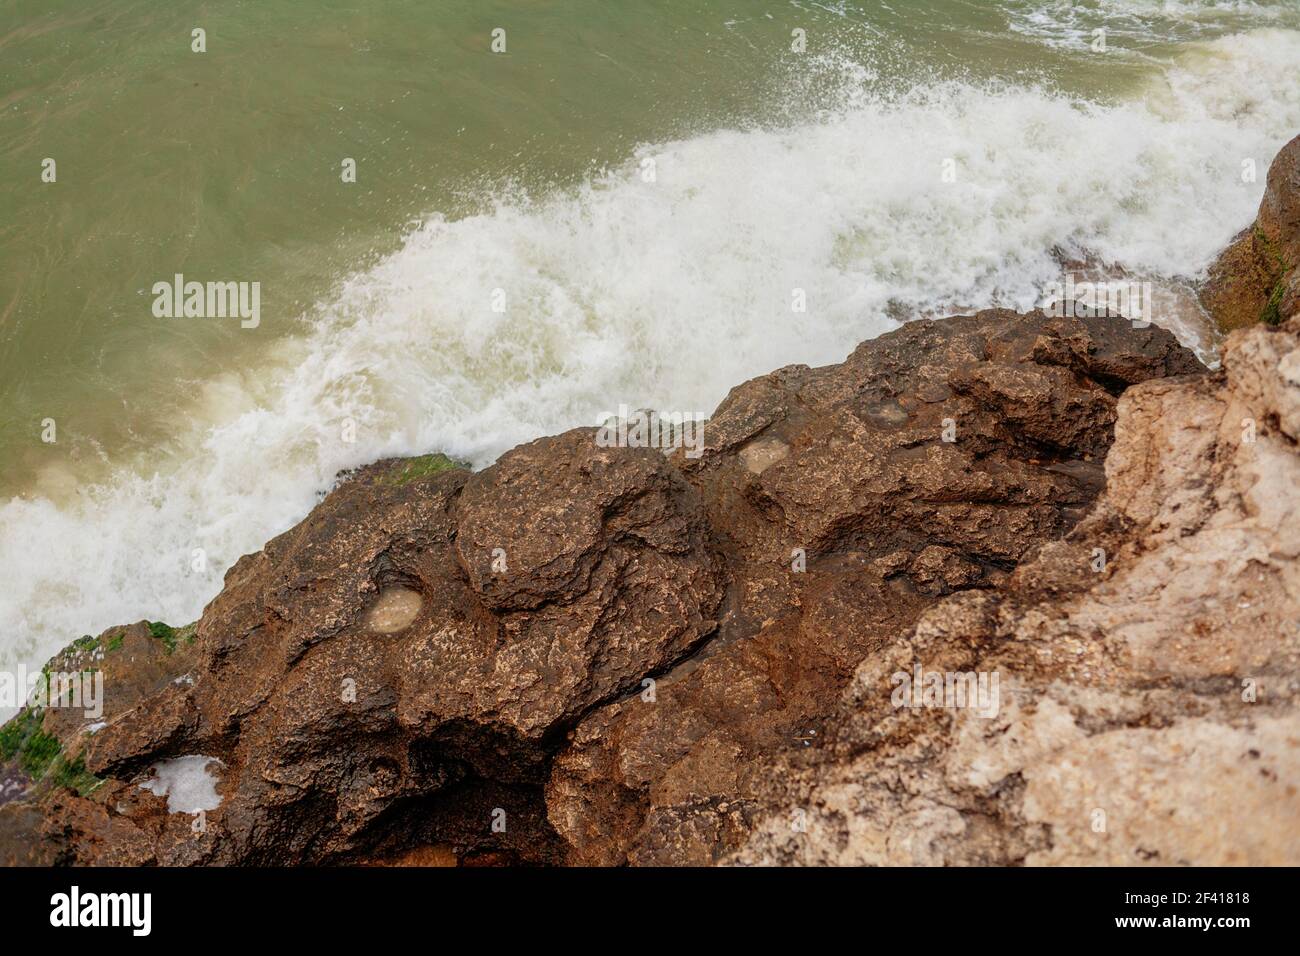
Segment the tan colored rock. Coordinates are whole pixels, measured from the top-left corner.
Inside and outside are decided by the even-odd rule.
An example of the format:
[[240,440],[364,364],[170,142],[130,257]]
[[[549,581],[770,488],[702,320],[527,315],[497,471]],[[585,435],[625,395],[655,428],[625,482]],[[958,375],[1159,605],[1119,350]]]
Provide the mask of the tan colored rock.
[[[1107,491],[1090,514],[1064,538],[1018,568],[999,590],[957,593],[922,614],[916,626],[864,660],[838,714],[834,746],[821,764],[776,766],[766,776],[777,793],[732,863],[821,863],[1294,865],[1300,862],[1300,451],[1291,432],[1300,388],[1292,367],[1300,352],[1300,319],[1275,329],[1260,326],[1232,334],[1226,343],[1222,373],[1141,383],[1120,398],[1115,444],[1106,460]],[[919,660],[927,670],[999,674],[1001,697],[998,716],[985,719],[970,709],[894,707],[889,677]],[[789,817],[802,809],[807,832],[791,832]]]
[[[703,456],[598,446],[589,428],[520,446],[479,474],[383,461],[350,475],[299,525],[238,562],[200,621],[193,656],[122,702],[85,748],[86,767],[105,780],[85,796],[47,787],[0,808],[0,841],[21,849],[25,832],[59,861],[183,864],[375,862],[414,859],[431,846],[463,863],[705,864],[723,862],[1010,863],[1084,851],[1051,838],[1072,823],[1063,761],[1111,733],[1103,758],[1124,766],[1129,731],[1194,720],[1223,722],[1205,688],[1240,694],[1235,679],[1248,666],[1269,700],[1258,716],[1278,720],[1291,646],[1241,638],[1246,609],[1223,607],[1207,640],[1190,640],[1195,591],[1262,575],[1279,609],[1292,580],[1287,547],[1264,526],[1294,519],[1274,494],[1290,486],[1265,456],[1290,455],[1277,430],[1292,419],[1289,340],[1240,340],[1218,380],[1204,377],[1194,359],[1165,332],[1101,317],[1061,318],[993,311],[907,326],[863,345],[839,366],[784,369],[736,388],[707,423]],[[941,672],[999,670],[999,698],[985,715],[892,706],[896,680],[918,662]],[[207,813],[204,833],[140,786],[157,760],[194,753],[221,760],[220,806]],[[1123,816],[1123,839],[1173,854],[1181,837],[1159,838]],[[1259,441],[1229,454],[1231,416],[1255,415]],[[1211,534],[1215,553],[1179,552],[1182,542]],[[1285,781],[1285,751],[1270,752],[1266,766]],[[1104,575],[1089,568],[1096,543],[1109,555]],[[1239,741],[1199,728],[1227,754]],[[1093,508],[1109,475],[1116,502]],[[1256,468],[1255,491],[1236,479]],[[1114,429],[1120,440],[1102,472]]]
[[[684,466],[708,501],[732,582],[732,598],[717,635],[696,658],[657,681],[654,702],[636,696],[587,716],[555,759],[546,795],[550,822],[572,847],[570,861],[591,864],[700,864],[720,861],[745,839],[750,822],[770,800],[774,764],[816,762],[838,722],[835,702],[864,655],[871,660],[940,596],[961,588],[994,586],[1036,543],[1062,535],[1083,515],[1101,487],[1101,464],[1123,385],[1155,375],[1190,372],[1199,366],[1161,334],[1139,333],[1114,319],[1063,319],[990,312],[931,323],[918,322],[860,346],[845,364],[827,368],[782,370],[734,390],[710,421],[706,456]],[[789,453],[755,473],[745,452],[763,440],[789,446]],[[944,441],[945,420],[956,424],[955,441]],[[907,844],[920,861],[931,851]],[[807,569],[793,570],[802,548]]]
[[1162,865],[1265,866],[1294,865],[1300,857],[1300,842],[1295,815],[1300,779],[1300,739],[1293,716],[1255,720],[1238,727],[1216,720],[1189,718],[1162,729],[1126,728],[1095,734],[1027,767],[1023,809],[1026,821],[1046,825],[1052,833],[1051,846],[1031,853],[1025,862],[1034,865],[1129,865],[1139,861]]

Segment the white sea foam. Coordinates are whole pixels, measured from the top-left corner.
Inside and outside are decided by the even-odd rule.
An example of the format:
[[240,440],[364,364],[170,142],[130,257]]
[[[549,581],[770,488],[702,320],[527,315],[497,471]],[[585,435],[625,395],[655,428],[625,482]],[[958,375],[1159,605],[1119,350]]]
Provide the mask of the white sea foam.
[[1057,49],[1089,50],[1096,37],[1094,30],[1105,29],[1108,46],[1123,50],[1154,43],[1191,39],[1208,39],[1252,26],[1296,26],[1300,21],[1300,13],[1293,0],[996,0],[1011,30]]
[[223,766],[219,759],[202,755],[188,755],[157,762],[150,768],[153,776],[139,786],[157,795],[168,797],[168,813],[193,813],[216,809],[223,799],[216,791],[216,780],[208,770],[211,765]]
[[[482,465],[515,443],[577,425],[591,425],[611,406],[710,409],[737,383],[785,364],[837,362],[859,341],[890,329],[900,311],[1000,304],[1029,309],[1061,269],[1049,252],[1054,246],[1157,278],[1194,274],[1254,215],[1269,160],[1300,125],[1300,91],[1288,68],[1300,60],[1300,33],[1268,30],[1207,42],[1133,103],[1093,106],[1040,90],[943,84],[885,101],[861,94],[844,112],[792,130],[725,131],[644,149],[627,167],[571,191],[530,202],[504,195],[490,212],[456,221],[433,216],[393,256],[344,282],[336,299],[318,308],[312,335],[270,349],[257,380],[275,383],[267,400],[250,403],[233,370],[207,384],[193,430],[147,475],[124,469],[112,483],[83,489],[75,501],[12,500],[0,509],[0,665],[38,664],[75,635],[146,617],[178,624],[195,619],[233,561],[301,518],[338,471],[385,455],[442,450]],[[808,313],[791,312],[793,289],[806,290]],[[1242,160],[1257,161],[1258,182],[1241,181]],[[656,182],[642,181],[641,158],[655,159]],[[944,159],[955,160],[956,183],[940,182]],[[340,440],[348,418],[358,425],[354,444]],[[497,287],[507,295],[503,314],[490,309]],[[205,570],[190,567],[197,548],[205,550]]]

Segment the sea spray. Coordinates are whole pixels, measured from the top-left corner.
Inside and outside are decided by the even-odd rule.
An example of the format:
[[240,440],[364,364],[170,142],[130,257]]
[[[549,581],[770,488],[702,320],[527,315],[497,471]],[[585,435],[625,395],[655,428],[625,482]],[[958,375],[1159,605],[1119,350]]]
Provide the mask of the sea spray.
[[[1264,165],[1300,124],[1300,98],[1287,71],[1257,68],[1300,61],[1300,34],[1269,30],[1201,44],[1131,103],[1091,104],[1044,89],[943,82],[879,100],[863,90],[846,109],[791,128],[720,132],[639,148],[624,167],[538,200],[502,195],[488,212],[454,220],[433,214],[407,236],[401,250],[344,281],[337,296],[312,311],[312,332],[267,348],[264,367],[224,372],[195,385],[197,414],[153,458],[123,463],[114,478],[57,501],[35,496],[0,505],[0,668],[41,663],[73,635],[143,618],[192,620],[219,589],[226,568],[305,515],[339,471],[383,456],[439,450],[483,465],[516,443],[592,421],[616,396],[631,407],[712,409],[734,384],[786,364],[838,362],[857,342],[894,328],[900,315],[997,304],[1028,309],[1060,270],[1053,248],[1112,262],[1144,275],[1194,275],[1253,214],[1263,188],[1236,175],[1245,157]],[[266,394],[251,402],[241,374],[256,375]],[[639,175],[646,157],[655,159],[653,183]],[[507,290],[505,309],[492,309],[493,289]],[[802,312],[791,308],[795,289],[807,290]],[[201,572],[190,563],[196,549],[208,556]],[[344,422],[352,422],[355,441],[342,440]]]

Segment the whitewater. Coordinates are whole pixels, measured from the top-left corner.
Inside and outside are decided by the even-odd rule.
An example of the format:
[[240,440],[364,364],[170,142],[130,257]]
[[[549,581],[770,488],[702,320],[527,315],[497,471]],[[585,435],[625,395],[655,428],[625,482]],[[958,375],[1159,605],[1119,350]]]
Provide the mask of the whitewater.
[[[674,142],[641,145],[621,167],[594,173],[582,185],[534,197],[502,185],[478,214],[450,220],[435,212],[411,228],[398,252],[341,280],[334,294],[310,310],[310,333],[274,344],[257,369],[227,369],[194,386],[193,414],[153,458],[122,463],[112,478],[69,495],[20,497],[0,505],[0,669],[38,665],[74,637],[145,618],[180,625],[196,619],[233,562],[301,519],[344,470],[386,456],[443,452],[482,467],[517,443],[596,421],[610,407],[711,410],[735,384],[785,365],[839,362],[858,342],[894,328],[901,317],[999,305],[1028,310],[1061,272],[1060,255],[1085,257],[1177,284],[1196,280],[1227,241],[1254,217],[1270,159],[1300,128],[1300,32],[1268,28],[1188,45],[1150,84],[1122,102],[1090,102],[1046,88],[946,80],[886,95],[863,83],[835,110],[777,128],[724,129]],[[791,311],[792,291],[805,290],[807,312]],[[1241,175],[1248,160],[1259,170],[1253,182]]]

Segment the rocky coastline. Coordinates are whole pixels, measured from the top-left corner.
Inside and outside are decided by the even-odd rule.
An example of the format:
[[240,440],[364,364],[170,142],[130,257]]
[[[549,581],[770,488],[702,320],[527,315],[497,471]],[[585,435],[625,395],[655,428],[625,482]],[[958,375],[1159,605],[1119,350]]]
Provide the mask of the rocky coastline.
[[[993,311],[907,323],[828,367],[789,366],[735,387],[707,422],[700,455],[601,444],[590,427],[520,445],[478,473],[440,456],[377,462],[346,476],[299,525],[239,561],[194,627],[138,622],[74,642],[46,670],[104,673],[103,714],[89,722],[77,708],[26,709],[0,730],[0,863],[55,865],[533,864],[538,865],[1047,865],[1300,864],[1300,137],[1274,160],[1258,220],[1225,250],[1202,293],[1206,308],[1228,335],[1213,371],[1165,331],[1112,316]],[[216,785],[211,807],[177,809],[166,795],[142,788],[167,761],[203,757]]]

